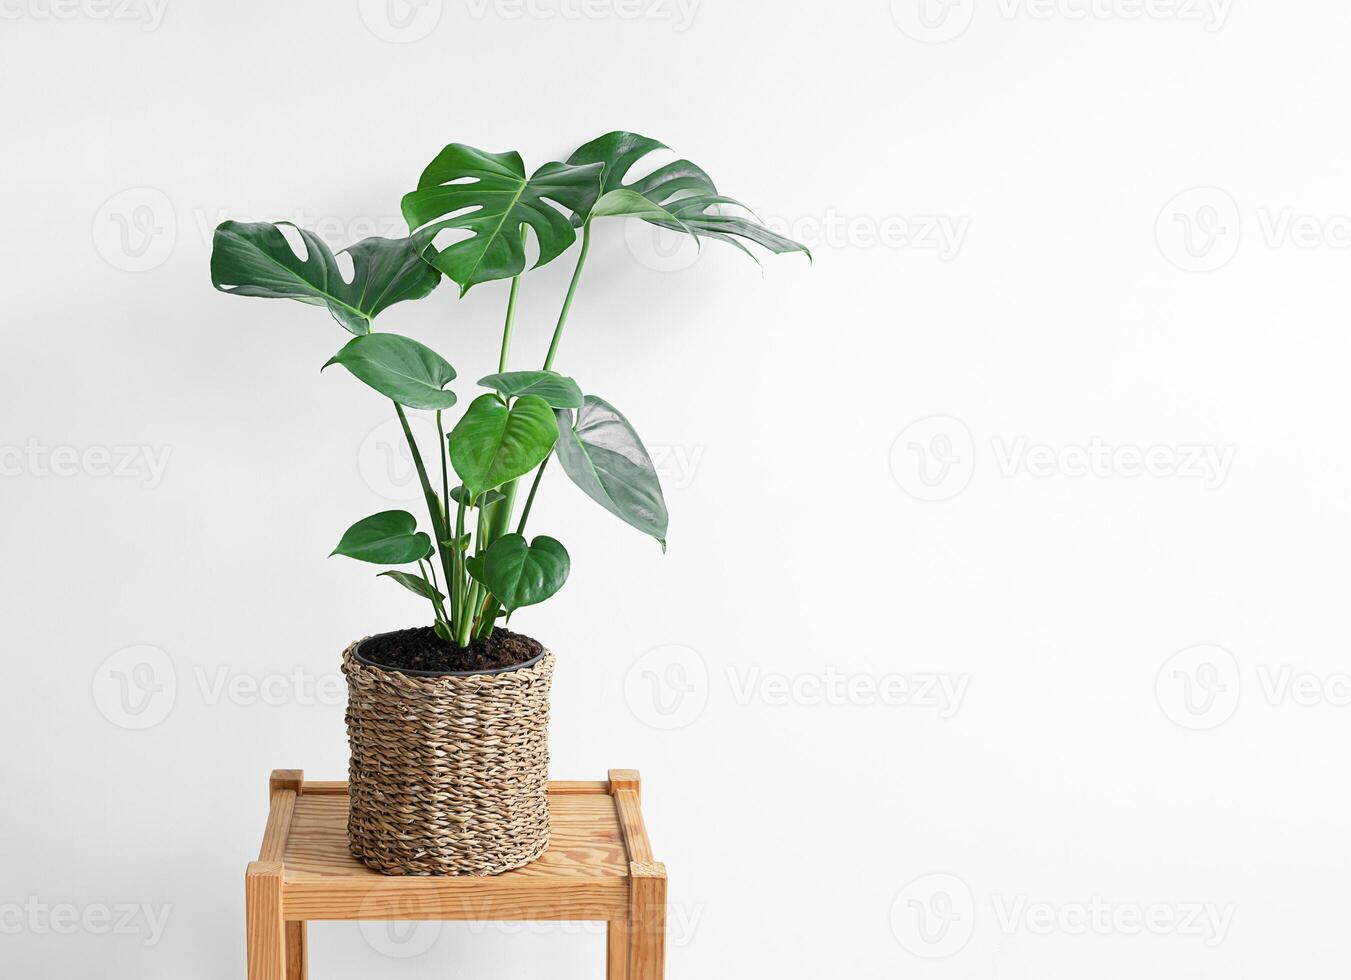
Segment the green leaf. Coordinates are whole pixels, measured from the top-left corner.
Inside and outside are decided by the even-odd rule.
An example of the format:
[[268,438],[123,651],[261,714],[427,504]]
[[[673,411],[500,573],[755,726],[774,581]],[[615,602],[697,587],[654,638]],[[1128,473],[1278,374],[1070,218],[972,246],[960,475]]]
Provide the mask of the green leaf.
[[557,412],[561,433],[555,451],[566,473],[589,496],[606,509],[634,527],[658,540],[665,550],[668,515],[657,475],[650,457],[634,429],[620,412],[602,399],[588,394],[572,425],[566,412]]
[[493,389],[510,398],[526,395],[536,395],[542,398],[553,408],[579,408],[583,403],[583,395],[577,383],[572,379],[552,371],[517,371],[490,375],[480,379],[479,384]]
[[331,555],[342,555],[377,564],[408,564],[428,556],[433,551],[430,536],[416,530],[416,518],[404,511],[388,511],[373,515],[358,522],[348,529]]
[[544,601],[557,592],[567,579],[570,565],[568,554],[560,542],[546,536],[538,536],[528,545],[520,534],[510,533],[493,542],[484,558],[483,571],[486,584],[494,596],[508,612]]
[[486,585],[483,570],[483,556],[470,556],[465,559],[465,568],[471,577],[482,584]]
[[395,570],[379,573],[378,577],[389,577],[410,591],[422,597],[439,601],[444,601],[445,597],[433,585],[420,575],[415,575]]
[[341,364],[361,381],[403,406],[416,409],[437,410],[452,407],[456,401],[455,393],[442,389],[457,376],[453,367],[432,349],[412,339],[389,333],[378,333],[354,338],[323,366]]
[[461,551],[466,551],[472,541],[472,534],[468,532],[458,537],[445,539],[440,542],[443,548]]
[[447,643],[453,645],[457,645],[454,635],[447,624],[438,619],[434,624],[434,631],[437,636]]
[[450,494],[451,499],[458,504],[463,502],[466,507],[477,506],[482,508],[505,498],[504,494],[495,490],[490,490],[476,496],[471,496],[463,486],[458,486],[451,489]]
[[524,395],[508,409],[495,395],[485,394],[474,400],[449,437],[449,452],[453,467],[472,496],[497,487],[528,472],[547,457],[558,437],[558,427],[548,403],[537,395]]
[[574,224],[590,218],[617,215],[636,217],[664,228],[687,233],[698,239],[707,238],[730,244],[751,255],[741,240],[753,242],[777,253],[800,251],[811,257],[807,247],[772,231],[753,219],[720,213],[723,205],[745,208],[739,202],[720,194],[706,171],[685,159],[661,166],[648,175],[625,185],[624,179],[638,161],[654,151],[667,148],[661,142],[635,133],[615,130],[583,145],[568,158],[569,165],[582,166],[598,163],[603,165],[601,195],[589,210],[575,209]]
[[[575,166],[556,162],[546,163],[528,178],[519,152],[491,153],[462,144],[450,144],[429,164],[419,180],[418,189],[404,196],[401,207],[421,256],[460,285],[462,294],[477,283],[514,277],[525,269],[525,251],[520,230],[527,225],[534,231],[539,248],[536,268],[554,259],[571,245],[576,237],[569,219],[549,202],[554,202],[574,212],[589,211],[599,192],[600,163]],[[469,236],[441,248],[434,240],[446,230],[468,232]]]
[[351,284],[345,281],[332,252],[317,234],[297,227],[308,253],[304,259],[296,255],[278,225],[294,225],[287,221],[278,224],[225,221],[215,229],[211,262],[212,283],[217,289],[234,295],[294,299],[308,304],[324,306],[345,329],[358,336],[369,333],[372,318],[394,303],[426,297],[440,281],[439,273],[420,259],[411,239],[367,238],[345,250],[351,256],[354,273]]

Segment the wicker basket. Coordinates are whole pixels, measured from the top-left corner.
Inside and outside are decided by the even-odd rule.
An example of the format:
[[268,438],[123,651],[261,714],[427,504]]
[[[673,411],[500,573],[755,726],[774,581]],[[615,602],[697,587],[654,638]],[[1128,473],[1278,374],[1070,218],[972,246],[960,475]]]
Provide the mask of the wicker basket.
[[549,696],[554,657],[550,651],[515,667],[488,673],[435,674],[385,669],[365,661],[358,652],[363,640],[345,650],[342,664],[349,690],[347,721],[351,754],[349,774],[350,808],[348,835],[351,852],[368,866],[390,875],[493,875],[521,866],[540,857],[550,841],[547,797]]

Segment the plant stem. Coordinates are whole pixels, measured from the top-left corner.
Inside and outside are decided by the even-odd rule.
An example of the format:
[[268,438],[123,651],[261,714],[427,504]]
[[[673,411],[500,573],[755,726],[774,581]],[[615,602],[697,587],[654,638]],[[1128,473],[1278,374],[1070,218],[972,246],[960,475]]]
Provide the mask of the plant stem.
[[[424,568],[424,559],[418,559],[418,566],[425,580],[429,582],[434,590],[439,591],[439,585],[436,576],[434,563],[427,561]],[[436,620],[442,622],[446,621],[445,609],[440,599],[432,597],[432,603]]]
[[559,347],[564,326],[567,320],[583,267],[589,251],[590,239],[590,224],[589,220],[584,223],[581,250],[550,345],[544,364],[544,370],[551,370]]
[[448,536],[445,532],[444,517],[435,493],[431,486],[423,461],[402,406],[395,402],[395,408],[411,452],[430,514],[435,540],[435,549],[440,558],[446,578],[450,580],[450,568],[442,541]]
[[455,581],[452,589],[454,597],[452,630],[458,635],[459,626],[466,613],[467,588],[465,579],[466,575],[464,564],[465,552],[458,547],[458,543],[464,534],[464,518],[466,506],[462,498],[458,505],[456,521],[455,539],[457,544],[454,549],[453,562],[455,570]]
[[[442,480],[442,496],[441,501],[444,515],[443,526],[449,531],[449,515],[444,511],[448,510],[450,498],[448,484],[448,446],[443,421],[442,410],[436,410],[436,420]],[[455,618],[456,607],[456,598],[449,570],[447,570],[446,594],[451,606],[451,619],[452,625]],[[451,564],[457,572],[459,567],[453,554]],[[441,546],[438,541],[438,551]]]
[[523,535],[527,520],[530,514],[542,477],[545,468],[550,458],[546,456],[538,468],[525,504],[516,532],[518,534]]
[[[498,368],[499,373],[505,372],[512,335],[513,325],[521,276],[517,275],[511,281]],[[526,242],[526,230],[524,226],[520,229],[522,249]]]

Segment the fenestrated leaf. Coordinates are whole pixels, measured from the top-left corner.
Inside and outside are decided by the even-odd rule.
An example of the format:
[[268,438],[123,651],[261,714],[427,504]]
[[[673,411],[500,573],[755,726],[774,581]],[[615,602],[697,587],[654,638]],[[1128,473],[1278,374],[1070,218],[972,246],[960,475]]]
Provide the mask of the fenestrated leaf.
[[432,349],[412,339],[389,333],[377,333],[354,338],[324,365],[341,364],[360,380],[401,405],[416,409],[436,410],[452,407],[456,401],[455,393],[442,389],[457,376],[453,367]]
[[[419,179],[418,189],[404,196],[401,207],[421,256],[460,285],[462,294],[477,283],[513,277],[524,270],[526,257],[520,228],[530,226],[540,247],[536,268],[554,259],[571,245],[576,237],[569,219],[549,201],[575,212],[588,212],[599,193],[600,163],[577,166],[555,162],[545,164],[528,177],[519,152],[492,153],[462,144],[448,144],[430,164]],[[436,245],[437,236],[447,230],[468,231],[470,236],[441,248]]]
[[225,221],[215,229],[211,262],[212,283],[218,289],[235,295],[294,299],[308,304],[324,306],[345,329],[356,335],[368,334],[372,318],[394,303],[424,297],[441,281],[438,272],[422,261],[410,239],[367,238],[345,250],[352,258],[353,280],[346,283],[331,250],[318,235],[304,229],[296,229],[306,245],[306,258],[299,258],[275,223]]
[[428,556],[433,551],[430,536],[416,530],[416,519],[408,512],[395,510],[378,513],[359,521],[348,529],[331,555],[342,555],[377,564],[408,564]]
[[605,508],[632,526],[657,539],[665,550],[668,515],[657,475],[651,459],[636,432],[625,417],[608,402],[588,394],[573,423],[568,412],[557,412],[560,434],[555,451],[566,473],[581,489]]
[[570,566],[569,557],[564,547],[555,539],[545,536],[537,536],[528,545],[521,534],[510,533],[494,541],[484,556],[482,571],[485,582],[492,594],[508,612],[544,601],[556,593],[566,581]]
[[439,601],[444,601],[445,597],[430,583],[424,577],[395,570],[380,572],[378,577],[388,577],[412,592],[422,597]]
[[558,437],[558,428],[550,406],[537,395],[524,395],[508,409],[495,395],[485,394],[474,400],[449,437],[449,453],[453,467],[472,496],[497,487],[528,472],[547,457]]
[[598,163],[603,165],[601,194],[590,210],[576,209],[573,220],[578,224],[589,218],[616,215],[636,217],[667,229],[689,233],[697,239],[708,238],[728,243],[751,255],[740,239],[754,242],[776,253],[800,251],[810,256],[808,248],[772,231],[752,218],[722,214],[722,206],[745,208],[736,201],[720,194],[706,171],[687,160],[678,160],[658,168],[648,175],[625,185],[624,179],[638,161],[654,151],[667,148],[661,142],[635,133],[617,130],[586,143],[569,157],[568,164],[579,166]]
[[480,379],[479,384],[494,389],[508,397],[519,397],[525,395],[536,395],[542,398],[553,408],[577,408],[583,404],[583,395],[578,385],[573,379],[551,371],[518,371],[490,375]]

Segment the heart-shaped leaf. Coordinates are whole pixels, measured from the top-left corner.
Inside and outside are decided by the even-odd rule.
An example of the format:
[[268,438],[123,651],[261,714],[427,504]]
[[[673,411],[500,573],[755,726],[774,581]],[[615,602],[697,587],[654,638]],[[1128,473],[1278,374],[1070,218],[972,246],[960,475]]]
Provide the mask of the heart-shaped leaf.
[[650,457],[633,427],[619,411],[602,399],[588,395],[573,424],[567,412],[557,412],[560,435],[555,451],[566,473],[581,489],[606,509],[639,530],[656,538],[665,550],[668,515],[657,474]]
[[518,397],[526,395],[536,395],[542,398],[553,408],[579,408],[583,403],[583,395],[578,385],[573,379],[551,371],[518,371],[490,375],[480,379],[479,384],[493,389],[508,397]]
[[482,584],[486,585],[483,569],[483,556],[467,556],[464,562],[466,571],[470,574],[471,577]]
[[493,595],[508,612],[544,601],[556,593],[566,581],[570,566],[569,556],[560,542],[547,536],[537,536],[528,545],[521,534],[510,533],[494,541],[485,555],[482,569],[485,582]]
[[456,401],[455,393],[442,389],[457,376],[453,367],[432,349],[410,338],[388,333],[377,333],[354,338],[325,364],[324,369],[336,363],[344,366],[358,379],[403,406],[416,409],[437,410],[452,407]]
[[445,597],[430,583],[424,577],[395,570],[380,572],[378,577],[388,577],[419,596],[437,601],[444,601]]
[[235,295],[293,299],[310,304],[325,306],[343,327],[355,335],[368,334],[372,318],[393,303],[424,297],[441,281],[438,272],[422,261],[410,239],[368,238],[346,249],[352,260],[354,274],[351,284],[345,281],[332,252],[319,236],[304,229],[296,229],[306,245],[306,258],[299,258],[276,224],[225,221],[215,229],[211,262],[212,283],[218,289]]
[[776,253],[800,251],[811,257],[807,247],[772,231],[751,218],[721,214],[720,208],[727,205],[747,210],[734,199],[720,195],[708,173],[686,159],[663,165],[644,177],[625,185],[624,178],[638,161],[654,151],[666,149],[665,144],[633,132],[615,131],[586,143],[569,157],[568,164],[578,166],[599,163],[603,165],[601,194],[590,210],[576,209],[575,224],[590,218],[616,215],[636,217],[664,228],[725,242],[754,257],[740,239],[754,242]]
[[[570,220],[549,201],[575,212],[589,211],[599,192],[600,163],[577,166],[555,162],[547,163],[528,177],[518,152],[492,153],[462,144],[449,144],[430,163],[419,180],[418,189],[404,196],[401,207],[421,256],[460,285],[462,294],[476,283],[514,277],[525,269],[525,251],[520,228],[527,225],[534,231],[540,251],[535,267],[544,265],[566,250],[576,238]],[[436,237],[447,231],[468,232],[468,236],[443,247],[436,245]]]
[[522,396],[508,409],[495,395],[485,394],[474,400],[449,437],[449,452],[452,465],[472,497],[501,485],[526,473],[547,457],[558,437],[558,428],[552,411],[545,400],[535,395]]
[[426,557],[433,551],[430,536],[416,530],[416,519],[410,513],[395,510],[378,513],[358,522],[348,529],[331,555],[342,555],[363,561],[380,564],[408,564]]

